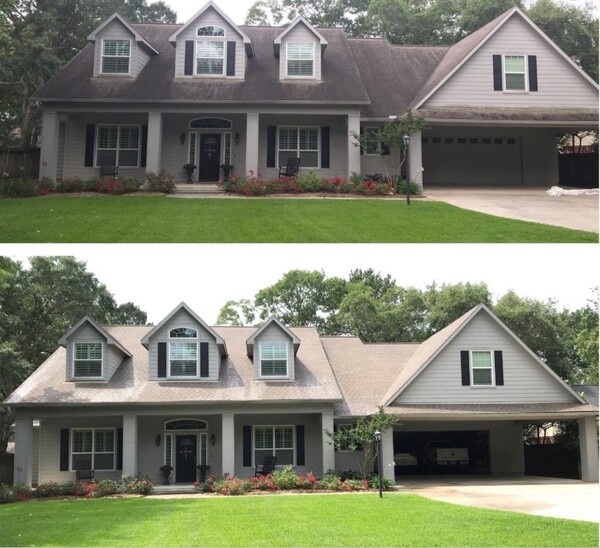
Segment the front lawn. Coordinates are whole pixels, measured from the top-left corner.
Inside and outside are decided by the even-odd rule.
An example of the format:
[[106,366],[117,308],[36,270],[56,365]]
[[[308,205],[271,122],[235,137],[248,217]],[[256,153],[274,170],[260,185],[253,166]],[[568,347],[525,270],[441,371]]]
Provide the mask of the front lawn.
[[240,199],[187,199],[133,196],[95,196],[91,197],[54,196],[23,199],[0,199],[0,243],[30,243],[129,242],[133,243],[208,242],[234,243],[271,242],[332,243],[461,242],[496,243],[539,242],[598,242],[598,234],[496,217],[462,209],[442,203],[414,200],[409,208],[403,200],[353,199],[296,199],[274,198]]
[[363,546],[598,546],[598,524],[466,507],[429,500],[415,495],[387,494],[380,500],[376,494],[347,495],[280,495],[231,497],[204,497],[177,499],[108,499],[36,501],[0,506],[0,546]]

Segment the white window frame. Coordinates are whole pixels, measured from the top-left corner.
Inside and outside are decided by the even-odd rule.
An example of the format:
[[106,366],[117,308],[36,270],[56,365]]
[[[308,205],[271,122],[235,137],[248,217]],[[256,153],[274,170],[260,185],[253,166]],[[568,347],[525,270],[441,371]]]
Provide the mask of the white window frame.
[[[529,77],[528,60],[528,56],[523,54],[516,54],[502,54],[502,69],[503,87],[503,91],[509,93],[529,93]],[[506,58],[509,57],[523,57],[524,73],[511,71],[507,74],[524,74],[524,89],[507,89],[507,81]]]
[[[74,433],[79,431],[84,432],[91,431],[92,435],[91,468],[93,470],[104,472],[116,471],[117,441],[116,432],[116,428],[112,427],[78,427],[76,428],[71,428],[70,435],[69,460],[69,467],[70,471],[77,471],[73,466],[73,455],[90,454],[89,452],[74,452]],[[96,452],[96,431],[100,431],[112,431],[113,439],[113,452]],[[113,454],[113,467],[110,469],[97,469],[95,465],[95,454]]]
[[[382,144],[380,140],[377,145],[377,148],[375,152],[369,152],[367,146],[364,147],[363,152],[364,156],[376,157],[382,155]],[[366,139],[369,131],[373,131],[378,132],[382,129],[381,127],[369,126],[364,126],[364,135]]]
[[[313,170],[314,169],[321,169],[321,128],[318,126],[280,125],[282,126],[277,126],[277,151],[276,158],[277,168],[285,167],[280,164],[280,152],[290,152],[295,151],[296,157],[301,158],[301,152],[317,153],[317,166],[307,166],[300,163],[300,170],[307,169]],[[309,129],[317,131],[317,150],[307,149],[300,149],[300,129]],[[297,145],[296,149],[284,149],[280,148],[280,133],[282,129],[295,129],[297,133]]]
[[[285,59],[286,66],[285,70],[286,78],[295,79],[316,79],[316,67],[315,42],[286,42],[286,61]],[[308,59],[290,59],[290,46],[299,46],[301,50],[303,46],[310,46],[312,56],[310,60],[312,64],[312,73],[309,75],[301,75],[303,74],[294,75],[289,73],[289,65],[290,61],[308,61]]]
[[[227,55],[227,33],[226,29],[223,29],[224,33],[223,36],[196,36],[194,48],[194,71],[193,75],[196,77],[221,78],[226,75]],[[222,69],[221,73],[198,73],[198,56],[199,44],[206,42],[223,43]],[[202,57],[202,59],[221,59],[218,57]],[[213,26],[211,25],[203,25],[203,27],[207,26]],[[197,33],[201,27],[199,27],[196,32]]]
[[[253,425],[252,430],[252,458],[253,466],[262,465],[264,462],[256,462],[256,451],[266,451],[271,450],[272,456],[277,456],[277,450],[288,451],[293,451],[293,461],[292,466],[296,466],[297,459],[296,436],[296,429],[294,425],[286,425]],[[281,429],[284,428],[291,428],[292,432],[292,447],[280,448],[279,449],[274,446],[276,445],[275,438],[276,440],[275,431],[277,429]],[[273,443],[271,448],[256,448],[256,429],[272,429],[272,435]],[[288,464],[284,465],[276,462],[276,466],[289,466]]]
[[[98,150],[115,150],[116,152],[115,165],[122,169],[136,169],[140,167],[140,163],[142,138],[142,129],[140,124],[98,124],[96,130],[96,137],[94,151],[95,155],[95,159],[94,163],[95,167],[101,167],[98,161]],[[138,128],[138,136],[137,159],[136,165],[132,166],[126,166],[120,165],[120,154],[121,150],[126,151],[132,151],[137,149],[129,148],[120,148],[121,130],[123,128]],[[100,129],[106,127],[117,127],[117,148],[99,148],[99,143]]]
[[[78,380],[94,380],[103,379],[104,369],[104,353],[105,355],[104,343],[101,341],[85,341],[79,340],[77,341],[73,341],[71,349],[72,351],[72,357],[71,361],[72,371],[72,378]],[[90,345],[93,344],[101,344],[101,366],[100,371],[101,371],[99,376],[80,376],[75,374],[75,361],[98,361],[89,359],[85,360],[76,360],[76,345]]]
[[[170,328],[168,332],[168,342],[167,346],[168,350],[167,363],[167,378],[184,380],[189,379],[200,379],[200,349],[199,330],[196,328],[182,325]],[[186,343],[195,345],[196,349],[196,371],[195,375],[173,375],[171,372],[171,351],[172,345],[178,343]],[[171,331],[182,328],[191,329],[196,332],[196,337],[171,337]]]
[[[495,388],[496,384],[495,379],[495,358],[493,350],[485,349],[475,349],[469,351],[469,360],[470,382],[470,386],[473,388]],[[473,369],[474,371],[473,353],[483,353],[489,353],[490,357],[491,383],[489,384],[482,384],[474,382],[474,376]]]
[[[114,76],[131,75],[132,55],[132,43],[131,39],[102,39],[102,46],[99,71],[102,75]],[[128,72],[104,72],[104,58],[128,58]],[[105,42],[129,42],[129,53],[127,56],[121,55],[105,55]]]
[[[289,356],[289,349],[287,341],[259,341],[259,357],[258,361],[259,371],[259,378],[264,379],[288,379],[290,371]],[[286,373],[273,375],[263,373],[262,356],[263,349],[263,345],[281,345],[285,345],[285,349]]]

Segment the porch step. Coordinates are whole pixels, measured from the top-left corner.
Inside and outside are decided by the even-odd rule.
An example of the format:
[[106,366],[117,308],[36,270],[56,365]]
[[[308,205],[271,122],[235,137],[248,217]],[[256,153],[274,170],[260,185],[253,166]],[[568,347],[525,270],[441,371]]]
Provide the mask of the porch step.
[[224,191],[220,187],[215,184],[196,184],[178,183],[175,187],[173,194],[182,195],[223,195]]
[[154,485],[152,494],[156,495],[167,494],[188,494],[197,492],[192,484],[174,484],[170,485]]

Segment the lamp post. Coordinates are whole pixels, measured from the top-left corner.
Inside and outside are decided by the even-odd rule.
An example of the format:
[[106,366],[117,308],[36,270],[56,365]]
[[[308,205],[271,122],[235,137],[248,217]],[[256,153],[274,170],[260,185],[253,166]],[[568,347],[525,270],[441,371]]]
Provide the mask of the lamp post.
[[382,494],[383,490],[382,485],[383,484],[382,479],[382,473],[383,463],[381,447],[382,443],[382,435],[380,431],[376,431],[374,434],[375,438],[377,452],[378,472],[379,493],[379,497],[382,498]]
[[406,133],[403,138],[405,150],[406,166],[406,189],[407,205],[410,205],[410,171],[409,158],[410,136]]

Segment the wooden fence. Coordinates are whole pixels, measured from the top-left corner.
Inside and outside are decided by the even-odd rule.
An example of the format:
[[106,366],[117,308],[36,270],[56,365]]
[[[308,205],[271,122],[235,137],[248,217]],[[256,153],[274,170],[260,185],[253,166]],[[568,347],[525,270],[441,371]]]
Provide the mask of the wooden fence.
[[6,454],[4,455],[0,455],[0,482],[5,484],[12,485],[13,481],[13,472],[14,454]]
[[559,168],[559,178],[561,186],[570,186],[582,188],[597,188],[599,184],[599,157],[597,152],[595,153],[567,154],[558,154]]
[[32,177],[37,178],[39,174],[40,156],[40,149],[35,146],[30,148],[12,148],[0,150],[0,178],[19,177]]

